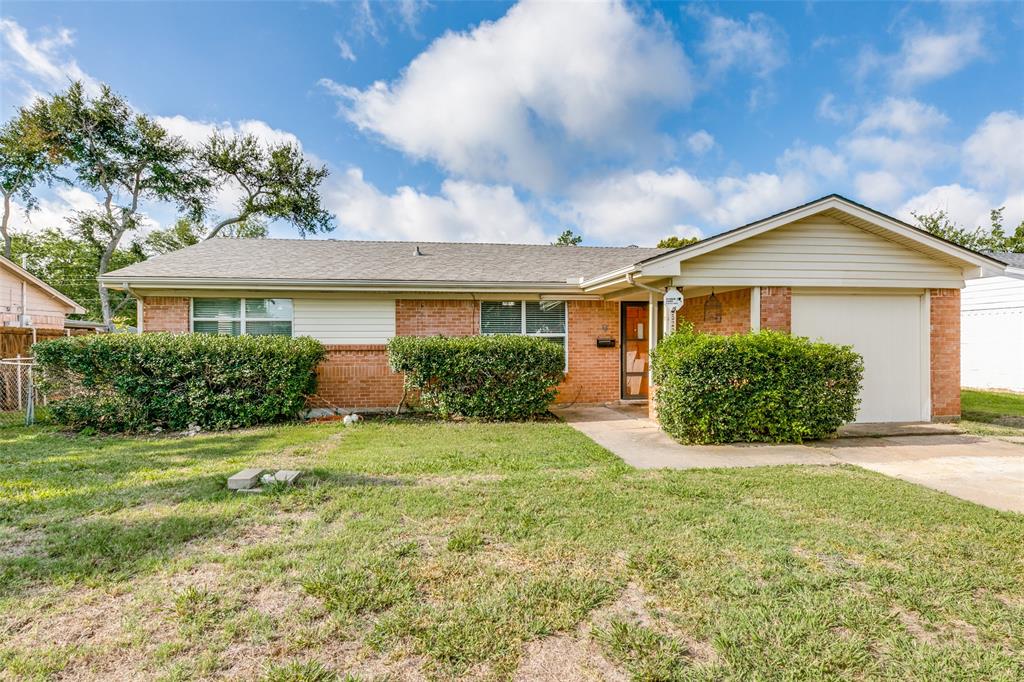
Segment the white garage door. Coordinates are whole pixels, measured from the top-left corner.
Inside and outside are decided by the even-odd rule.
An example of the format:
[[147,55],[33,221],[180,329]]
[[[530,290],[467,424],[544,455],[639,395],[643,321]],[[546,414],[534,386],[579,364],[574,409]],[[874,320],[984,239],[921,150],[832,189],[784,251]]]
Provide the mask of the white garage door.
[[929,362],[923,351],[922,295],[801,294],[794,292],[792,303],[792,330],[794,334],[834,343],[850,345],[863,356],[865,365],[858,422],[920,421],[929,419],[926,376]]

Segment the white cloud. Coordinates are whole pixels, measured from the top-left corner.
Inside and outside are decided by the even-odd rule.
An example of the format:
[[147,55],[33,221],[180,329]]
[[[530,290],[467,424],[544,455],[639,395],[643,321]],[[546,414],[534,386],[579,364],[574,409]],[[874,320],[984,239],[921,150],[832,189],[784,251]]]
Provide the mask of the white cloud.
[[833,181],[842,179],[847,174],[847,164],[845,158],[825,147],[818,145],[809,147],[798,144],[786,150],[778,160],[779,167],[786,171],[802,171],[810,175]]
[[906,191],[905,185],[900,175],[884,170],[868,172],[862,172],[857,174],[854,179],[854,185],[858,196],[867,203],[879,206],[890,206],[896,204],[904,195]]
[[709,68],[712,74],[720,74],[733,68],[747,69],[762,78],[767,77],[787,62],[783,31],[766,15],[759,13],[751,13],[745,22],[703,11],[696,11],[697,15],[704,19],[706,26],[706,34],[698,49],[709,60]]
[[37,209],[27,213],[19,202],[13,202],[10,225],[13,232],[36,232],[51,228],[64,229],[77,211],[87,211],[100,208],[100,204],[94,196],[83,190],[76,187],[58,186],[53,190],[51,197],[39,199]]
[[841,105],[837,103],[835,95],[829,91],[822,98],[817,106],[816,113],[818,117],[827,120],[837,123],[848,121],[852,118],[855,112],[854,107]]
[[946,31],[935,31],[921,26],[903,33],[900,50],[890,55],[881,54],[872,46],[867,46],[859,53],[855,68],[855,75],[861,80],[878,70],[884,71],[890,83],[895,87],[902,89],[910,88],[948,76],[964,68],[973,61],[984,56],[984,31],[980,20],[972,19],[959,22],[956,26]]
[[0,72],[5,82],[5,90],[12,83],[17,83],[22,101],[26,103],[43,91],[63,90],[73,81],[81,81],[90,95],[99,92],[99,82],[83,71],[75,59],[64,54],[74,42],[73,32],[63,28],[52,31],[33,41],[24,27],[10,19],[0,19],[0,37],[6,47],[0,67]]
[[340,36],[336,35],[335,38],[335,44],[338,48],[340,57],[345,60],[354,62],[357,60],[356,56],[348,42]]
[[689,150],[694,154],[699,156],[704,154],[711,150],[715,145],[715,140],[713,136],[705,130],[701,130],[692,134],[687,138],[686,143]]
[[398,0],[397,5],[398,13],[403,27],[412,35],[417,35],[419,22],[424,11],[432,7],[427,0]]
[[857,127],[858,132],[888,131],[913,136],[922,135],[944,127],[949,121],[948,117],[934,107],[914,99],[890,97],[872,110]]
[[320,85],[343,100],[342,113],[363,130],[379,135],[386,143],[414,157],[433,160],[452,173],[478,178],[513,182],[536,189],[548,187],[579,164],[579,151],[596,154],[635,153],[644,144],[656,140],[652,122],[661,106],[687,104],[694,93],[688,60],[666,27],[642,23],[641,17],[620,2],[582,4],[550,3],[526,0],[495,22],[485,22],[469,32],[444,34],[408,65],[398,81],[378,82],[361,91],[323,78]]
[[407,186],[399,187],[393,194],[386,194],[365,180],[360,169],[352,168],[330,179],[324,193],[325,204],[336,216],[339,226],[347,236],[368,239],[398,239],[444,241],[542,243],[548,240],[529,209],[509,186],[492,186],[463,181],[445,180],[439,195],[427,194]]
[[673,234],[680,234],[686,220],[698,216],[707,216],[714,210],[715,194],[711,188],[684,170],[676,168],[665,172],[647,171],[636,173],[624,172],[595,180],[580,183],[570,191],[570,197],[562,211],[563,217],[574,222],[587,237],[604,243],[623,243],[654,244],[660,239]]
[[561,217],[576,224],[582,233],[601,242],[652,244],[669,235],[694,235],[694,224],[708,226],[711,230],[734,227],[804,202],[814,190],[819,178],[793,163],[778,173],[751,173],[746,175],[701,179],[680,168],[672,168],[665,171],[622,172],[606,177],[579,183],[570,190],[568,198],[560,208]]
[[230,136],[237,135],[253,135],[265,144],[276,144],[287,143],[302,147],[301,142],[297,136],[292,133],[274,128],[265,122],[258,120],[243,120],[233,123],[229,121],[215,122],[194,120],[179,114],[174,116],[156,116],[155,120],[173,134],[182,138],[194,145],[202,144],[215,132]]
[[897,211],[896,216],[912,224],[917,224],[912,213],[929,214],[943,209],[955,223],[970,228],[989,224],[989,210],[994,207],[990,197],[974,189],[961,186],[960,183],[935,187],[906,201]]
[[963,164],[966,175],[984,187],[1007,187],[1020,190],[1024,188],[1024,117],[1014,112],[1005,111],[990,114],[963,145]]

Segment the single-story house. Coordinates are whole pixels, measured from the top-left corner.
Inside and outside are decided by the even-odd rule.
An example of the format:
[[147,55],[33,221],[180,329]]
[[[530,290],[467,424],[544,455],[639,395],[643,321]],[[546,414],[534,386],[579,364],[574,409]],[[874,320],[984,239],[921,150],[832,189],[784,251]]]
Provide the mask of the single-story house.
[[989,256],[1006,263],[1005,273],[999,276],[968,280],[962,292],[961,314],[962,342],[961,352],[962,382],[965,387],[1008,390],[1024,392],[1024,253],[990,252]]
[[5,257],[0,256],[0,326],[10,328],[14,327],[53,330],[64,330],[67,315],[86,312],[80,305],[28,271]]
[[137,298],[142,331],[309,335],[326,343],[330,355],[320,369],[319,400],[326,406],[365,408],[394,406],[401,397],[401,377],[389,372],[384,343],[394,335],[521,333],[545,337],[566,347],[566,373],[557,398],[562,402],[592,403],[646,399],[649,393],[649,356],[666,326],[662,303],[667,290],[682,292],[684,304],[677,314],[707,333],[731,333],[770,328],[854,346],[866,362],[859,421],[912,421],[955,418],[960,414],[960,291],[966,280],[1004,273],[1004,262],[956,245],[838,195],[831,195],[679,249],[410,242],[215,239],[112,272],[101,279],[108,286],[127,290]]

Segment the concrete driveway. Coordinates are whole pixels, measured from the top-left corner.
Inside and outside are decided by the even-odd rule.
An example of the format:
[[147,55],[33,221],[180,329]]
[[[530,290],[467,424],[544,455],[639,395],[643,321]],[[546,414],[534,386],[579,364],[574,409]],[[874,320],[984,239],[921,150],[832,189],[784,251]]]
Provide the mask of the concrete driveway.
[[845,431],[850,436],[799,445],[757,445],[685,446],[674,441],[646,416],[646,408],[627,406],[579,406],[554,410],[569,424],[637,468],[720,468],[799,464],[818,465],[851,464],[948,493],[993,508],[1024,513],[1024,445],[959,434],[949,427],[938,425],[903,425],[881,431],[892,435],[876,437],[861,435],[880,431],[859,425]]

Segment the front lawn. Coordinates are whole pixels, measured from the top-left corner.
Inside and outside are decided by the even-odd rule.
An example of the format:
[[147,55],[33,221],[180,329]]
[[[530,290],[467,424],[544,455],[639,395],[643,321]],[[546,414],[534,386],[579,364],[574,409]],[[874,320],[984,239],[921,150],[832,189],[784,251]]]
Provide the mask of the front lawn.
[[[822,678],[951,679],[1018,679],[1024,663],[1024,565],[1020,559],[1024,519],[852,467],[794,467],[691,471],[635,471],[562,423],[504,425],[366,422],[348,430],[336,424],[285,427],[189,438],[135,439],[68,437],[44,428],[0,431],[0,678],[192,679],[197,678],[352,679],[595,679],[624,673],[641,680]],[[226,476],[251,465],[312,471],[301,488],[247,496],[225,491]]]
[[979,435],[1014,436],[1024,436],[1024,395],[1015,393],[997,391],[963,390],[961,394],[962,412],[961,428],[971,433]]

